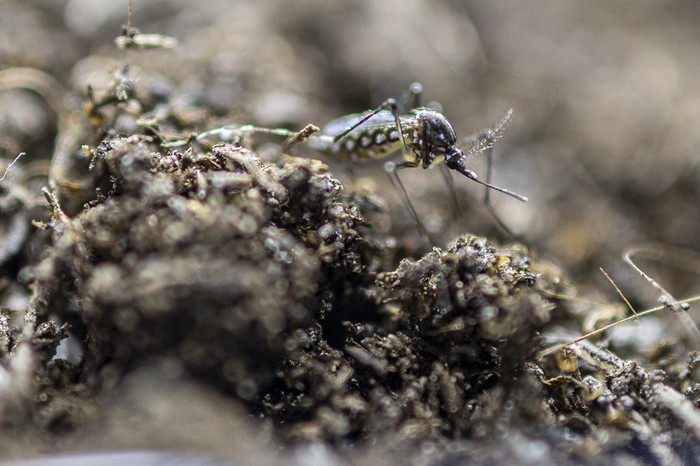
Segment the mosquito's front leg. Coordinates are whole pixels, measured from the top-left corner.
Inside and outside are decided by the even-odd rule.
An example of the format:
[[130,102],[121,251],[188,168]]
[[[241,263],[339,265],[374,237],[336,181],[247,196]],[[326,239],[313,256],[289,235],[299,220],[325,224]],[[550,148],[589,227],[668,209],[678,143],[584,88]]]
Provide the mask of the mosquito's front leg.
[[456,217],[460,233],[465,230],[464,216],[455,190],[454,183],[451,172],[445,164],[440,164],[439,168],[448,189],[450,196],[450,203],[452,207],[453,213]]

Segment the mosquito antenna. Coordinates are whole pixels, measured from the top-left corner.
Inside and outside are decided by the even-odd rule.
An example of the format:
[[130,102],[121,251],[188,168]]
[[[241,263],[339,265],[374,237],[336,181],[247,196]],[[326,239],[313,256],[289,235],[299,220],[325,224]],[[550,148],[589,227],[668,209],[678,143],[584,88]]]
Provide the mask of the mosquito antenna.
[[[459,147],[456,154],[451,158],[449,153],[446,159],[448,167],[457,170],[465,176],[478,183],[496,191],[506,194],[523,202],[528,202],[527,197],[503,188],[494,185],[486,181],[479,180],[475,172],[464,167],[467,157],[475,153],[485,151],[493,147],[494,142],[500,139],[502,131],[513,114],[513,110],[509,109],[503,117],[499,119],[492,129],[488,129],[468,138]],[[469,144],[473,144],[468,150],[463,152],[461,148]],[[487,180],[491,177],[487,175]],[[488,196],[486,199],[488,204]]]
[[513,109],[511,108],[497,121],[493,128],[482,131],[465,139],[459,146],[461,149],[470,144],[472,145],[466,152],[467,155],[472,155],[486,150],[493,147],[494,143],[500,139],[505,128],[513,115]]

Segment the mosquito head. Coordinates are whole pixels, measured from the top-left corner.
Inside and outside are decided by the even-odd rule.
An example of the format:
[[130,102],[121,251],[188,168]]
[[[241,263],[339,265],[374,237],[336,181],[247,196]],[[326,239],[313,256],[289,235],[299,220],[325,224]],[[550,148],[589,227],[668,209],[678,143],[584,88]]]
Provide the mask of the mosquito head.
[[467,160],[467,155],[459,147],[453,146],[447,153],[445,156],[445,162],[448,168],[459,171],[466,169],[465,167]]

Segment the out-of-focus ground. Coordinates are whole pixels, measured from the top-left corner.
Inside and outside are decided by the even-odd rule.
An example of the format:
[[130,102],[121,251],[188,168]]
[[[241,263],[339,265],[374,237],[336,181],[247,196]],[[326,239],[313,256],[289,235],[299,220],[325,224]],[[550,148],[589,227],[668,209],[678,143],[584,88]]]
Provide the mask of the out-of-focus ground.
[[[177,86],[182,96],[204,92],[204,101],[222,122],[301,129],[307,122],[321,125],[339,116],[377,106],[388,97],[398,97],[414,80],[423,83],[425,101],[437,101],[461,137],[490,126],[511,107],[515,115],[495,147],[494,183],[530,197],[526,204],[493,192],[491,198],[502,219],[532,244],[538,256],[561,264],[581,289],[594,297],[615,301],[616,295],[597,269],[603,266],[639,308],[652,306],[658,294],[622,263],[621,255],[628,247],[653,242],[700,250],[700,170],[697,159],[700,148],[700,87],[696,83],[700,67],[700,5],[692,1],[487,2],[398,0],[333,2],[313,1],[134,1],[133,25],[143,32],[157,32],[178,38],[180,45],[175,51],[126,52],[132,74],[163,75],[163,86]],[[0,1],[0,67],[35,67],[50,73],[67,89],[82,93],[88,84],[103,88],[111,77],[104,69],[118,65],[121,54],[111,42],[126,21],[126,1],[75,0],[49,1]],[[57,122],[42,100],[23,92],[0,93],[0,156],[9,162],[21,151],[28,152],[19,164],[37,163],[50,157]],[[438,172],[415,169],[402,173],[406,187],[436,246],[443,246],[462,232],[452,220],[448,192]],[[455,177],[467,231],[508,240],[481,204],[481,187]],[[399,204],[380,164],[351,165],[327,161],[348,188],[354,183]],[[698,275],[660,262],[649,269],[677,298],[699,292]],[[407,212],[400,208],[392,214],[405,233],[398,239],[418,244],[420,239]],[[485,177],[485,163],[477,156],[470,167]],[[668,325],[666,339],[683,329]]]

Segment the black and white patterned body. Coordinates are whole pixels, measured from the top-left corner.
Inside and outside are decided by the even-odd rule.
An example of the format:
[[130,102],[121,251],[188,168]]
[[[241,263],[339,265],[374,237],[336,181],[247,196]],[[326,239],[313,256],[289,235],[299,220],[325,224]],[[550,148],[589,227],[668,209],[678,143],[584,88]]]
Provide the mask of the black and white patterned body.
[[[403,148],[396,119],[391,111],[383,110],[372,115],[364,123],[338,139],[337,138],[366,117],[370,112],[348,115],[332,121],[326,125],[315,139],[309,141],[316,150],[340,159],[347,159],[355,161],[381,159]],[[418,108],[399,118],[406,147],[404,154],[408,163],[425,168],[443,160],[450,150],[454,148],[457,141],[456,133],[447,119],[441,114],[427,108]]]

